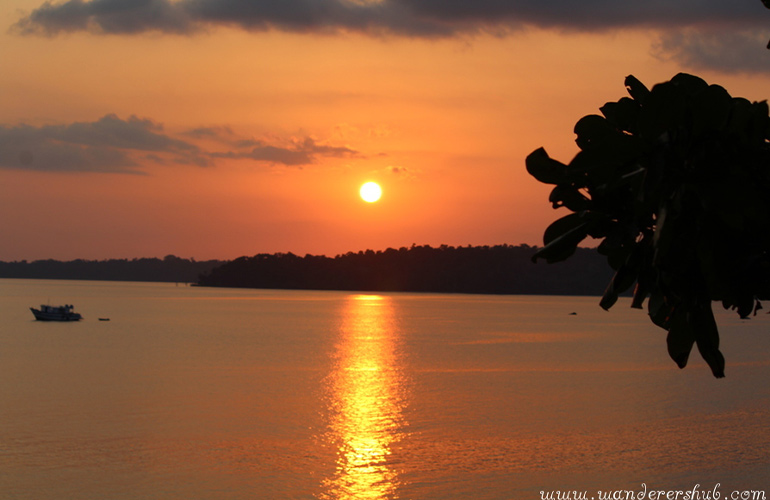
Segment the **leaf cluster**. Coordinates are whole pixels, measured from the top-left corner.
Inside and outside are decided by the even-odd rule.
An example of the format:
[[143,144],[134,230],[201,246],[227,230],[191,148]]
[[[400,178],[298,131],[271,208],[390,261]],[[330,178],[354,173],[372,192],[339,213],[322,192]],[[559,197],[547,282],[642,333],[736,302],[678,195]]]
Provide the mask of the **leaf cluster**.
[[539,181],[555,185],[549,197],[554,208],[565,207],[572,212],[551,224],[544,233],[544,246],[534,257],[553,262],[567,259],[587,236],[603,240],[598,248],[616,272],[599,304],[609,310],[622,292],[634,287],[632,307],[642,308],[645,298],[652,323],[666,329],[669,355],[683,369],[695,344],[716,377],[724,377],[724,359],[719,349],[719,336],[710,303],[716,301],[746,317],[761,306],[759,300],[770,297],[770,122],[767,103],[732,97],[722,86],[710,85],[696,76],[682,73],[649,89],[632,75],[624,80],[629,96],[600,107],[601,115],[587,115],[574,126],[580,151],[568,165],[551,158],[542,147],[526,157],[527,171]]

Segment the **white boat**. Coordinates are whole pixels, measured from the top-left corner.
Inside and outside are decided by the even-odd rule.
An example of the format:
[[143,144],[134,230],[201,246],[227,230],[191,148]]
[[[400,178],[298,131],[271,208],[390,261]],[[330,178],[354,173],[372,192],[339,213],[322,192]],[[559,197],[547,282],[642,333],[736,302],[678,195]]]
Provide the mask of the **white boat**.
[[74,312],[74,306],[72,305],[55,306],[47,305],[41,305],[39,310],[31,307],[30,309],[37,320],[44,321],[78,321],[82,319],[81,314]]

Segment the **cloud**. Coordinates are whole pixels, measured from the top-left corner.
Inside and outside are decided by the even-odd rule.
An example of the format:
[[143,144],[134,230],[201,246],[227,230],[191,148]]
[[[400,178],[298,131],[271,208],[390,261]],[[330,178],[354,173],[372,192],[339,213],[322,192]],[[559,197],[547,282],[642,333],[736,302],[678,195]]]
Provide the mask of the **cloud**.
[[222,152],[205,149],[189,140],[177,139],[166,133],[161,125],[150,120],[132,116],[124,120],[113,114],[109,114],[95,121],[36,127],[24,124],[13,126],[0,125],[0,168],[46,171],[132,173],[143,173],[148,164],[166,164],[171,163],[206,167],[211,165],[214,159],[237,158],[288,166],[299,166],[313,164],[321,157],[357,157],[359,153],[346,147],[318,144],[311,138],[290,141],[285,145],[278,145],[259,140],[239,138],[229,127],[211,127],[194,129],[180,135],[196,140],[212,142],[220,148],[224,143],[230,151]]
[[13,25],[13,30],[23,34],[33,34],[54,35],[65,32],[88,31],[113,34],[133,34],[152,31],[181,34],[193,31],[193,26],[184,8],[167,0],[68,0],[64,2],[54,3],[49,0]]
[[78,171],[134,173],[141,173],[141,160],[155,157],[157,161],[164,160],[204,165],[209,161],[196,146],[190,143],[172,138],[163,133],[162,127],[149,120],[132,116],[125,121],[113,114],[109,114],[94,122],[77,122],[65,125],[48,125],[37,127],[27,125],[9,126],[0,125],[0,168],[19,168],[46,171]]
[[728,33],[688,30],[662,34],[654,49],[658,58],[675,60],[689,68],[700,69],[714,69],[729,73],[742,72],[746,73],[767,72],[770,68],[770,51],[765,48],[769,34],[759,30],[748,30],[740,32]]
[[402,180],[409,180],[417,178],[422,172],[418,169],[410,168],[400,165],[388,165],[385,170],[388,174],[392,175]]
[[[66,0],[55,3],[47,1],[17,22],[11,29],[17,33],[53,36],[63,33],[82,31],[101,34],[133,34],[151,32],[190,34],[219,26],[233,27],[253,32],[275,30],[299,33],[361,33],[376,36],[389,35],[431,38],[475,35],[483,32],[505,35],[527,27],[562,31],[595,32],[630,28],[650,30],[664,34],[656,49],[681,62],[705,63],[712,58],[708,54],[728,53],[766,28],[770,15],[759,0],[732,2],[721,0],[586,0],[578,2],[573,0],[473,0],[112,0]],[[746,71],[757,70],[754,64],[742,64]],[[755,49],[759,59],[764,42]]]
[[315,163],[319,157],[333,157],[337,158],[348,157],[356,157],[360,156],[358,152],[346,147],[333,146],[318,144],[311,138],[306,138],[300,141],[294,141],[290,144],[285,146],[276,146],[257,140],[240,140],[233,144],[237,148],[232,151],[212,153],[212,157],[219,158],[242,159],[249,159],[260,162],[290,166],[301,166]]
[[230,127],[222,126],[216,126],[212,127],[200,127],[184,132],[184,135],[195,138],[202,139],[222,140],[222,138],[234,136],[234,133]]
[[15,27],[20,32],[53,35],[63,32],[82,31],[117,34],[128,34],[151,31],[171,33],[190,33],[208,26],[226,25],[250,31],[278,30],[296,32],[324,32],[345,31],[375,34],[389,33],[421,37],[449,36],[488,30],[495,31],[517,29],[526,26],[588,31],[632,27],[657,28],[672,28],[703,25],[742,27],[757,27],[763,24],[763,8],[759,0],[735,2],[720,0],[683,0],[675,2],[668,0],[625,1],[615,0],[555,0],[547,2],[540,0],[357,0],[109,0],[68,0],[56,3],[48,1],[18,21]]

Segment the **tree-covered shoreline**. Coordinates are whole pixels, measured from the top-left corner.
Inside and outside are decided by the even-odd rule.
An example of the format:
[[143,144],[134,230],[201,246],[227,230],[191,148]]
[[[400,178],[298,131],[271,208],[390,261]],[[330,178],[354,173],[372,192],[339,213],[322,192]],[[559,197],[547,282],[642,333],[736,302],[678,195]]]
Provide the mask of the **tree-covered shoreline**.
[[437,247],[413,245],[407,248],[350,252],[332,257],[308,254],[303,257],[290,253],[260,254],[242,257],[229,261],[183,259],[170,254],[162,259],[156,258],[57,261],[51,260],[0,262],[0,278],[114,281],[140,281],[193,283],[201,286],[243,288],[326,290],[501,294],[563,295],[587,295],[600,296],[613,272],[596,249],[578,248],[574,259],[567,262],[549,265],[532,263],[532,257],[540,248],[527,245],[508,245],[455,247],[444,245]]
[[601,295],[612,272],[595,249],[579,248],[574,260],[556,265],[534,264],[532,258],[538,248],[527,245],[512,246],[508,245],[455,247],[444,245],[437,247],[413,245],[407,248],[351,252],[333,257],[308,255],[301,257],[291,253],[261,254],[236,259],[215,268],[200,277],[199,285],[206,286],[253,288],[376,291],[501,294]]
[[180,258],[173,255],[168,255],[162,259],[154,258],[146,258],[124,259],[59,261],[50,259],[31,261],[0,262],[0,278],[81,280],[114,281],[175,282],[184,283],[194,283],[198,281],[199,276],[226,262],[218,260],[198,261]]

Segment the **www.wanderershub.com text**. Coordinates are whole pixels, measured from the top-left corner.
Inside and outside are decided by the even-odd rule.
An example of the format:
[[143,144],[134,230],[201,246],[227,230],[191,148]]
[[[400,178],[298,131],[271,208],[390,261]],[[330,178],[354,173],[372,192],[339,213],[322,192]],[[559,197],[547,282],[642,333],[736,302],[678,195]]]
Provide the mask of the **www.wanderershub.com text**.
[[765,490],[735,490],[723,493],[720,489],[721,484],[717,483],[710,489],[704,488],[699,484],[688,490],[667,490],[650,488],[643,482],[638,490],[624,490],[620,489],[603,491],[599,489],[595,492],[572,490],[539,491],[541,500],[767,500]]

